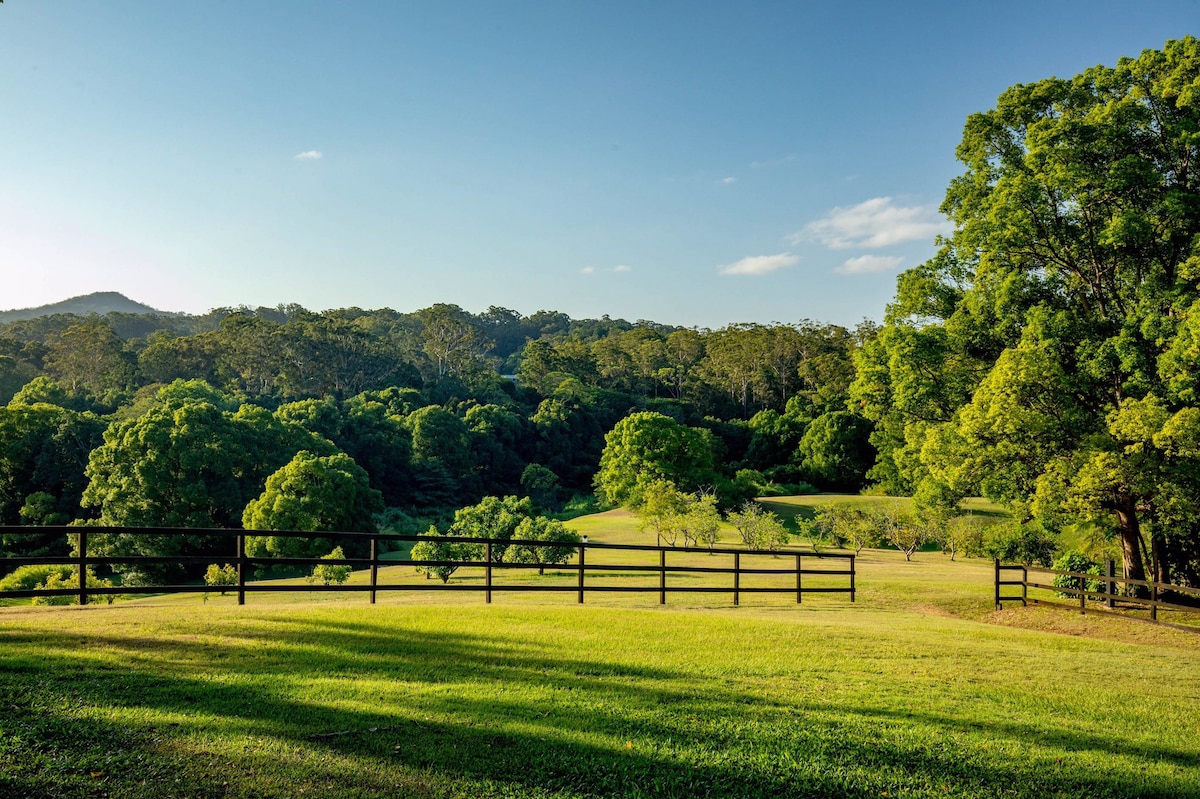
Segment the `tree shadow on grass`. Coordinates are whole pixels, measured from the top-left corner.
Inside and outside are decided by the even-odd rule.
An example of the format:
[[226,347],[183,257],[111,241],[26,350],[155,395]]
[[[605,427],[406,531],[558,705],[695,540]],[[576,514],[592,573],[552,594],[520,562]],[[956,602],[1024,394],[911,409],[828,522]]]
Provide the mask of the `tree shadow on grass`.
[[[111,632],[0,631],[0,775],[0,796],[85,796],[100,788],[115,796],[295,796],[301,788],[331,795],[662,796],[876,796],[882,791],[915,795],[1084,795],[1104,797],[1196,795],[1195,779],[1104,773],[1085,763],[1053,767],[1055,749],[1113,755],[1195,771],[1196,755],[1173,745],[1131,747],[1123,741],[1059,727],[1034,742],[1019,724],[968,722],[946,714],[905,715],[878,708],[847,708],[814,691],[769,692],[732,681],[610,660],[564,656],[546,645],[499,634],[438,633],[382,623],[332,621],[305,615],[247,614],[218,638],[176,636],[158,640]],[[1029,746],[1028,758],[984,754],[976,744],[981,737]]]

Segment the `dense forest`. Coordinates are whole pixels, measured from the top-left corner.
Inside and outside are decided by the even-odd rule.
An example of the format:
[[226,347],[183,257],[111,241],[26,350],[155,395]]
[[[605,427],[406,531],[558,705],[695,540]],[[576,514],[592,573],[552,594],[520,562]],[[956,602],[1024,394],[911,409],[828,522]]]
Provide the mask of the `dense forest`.
[[[808,322],[792,325],[732,325],[714,332],[611,319],[574,320],[553,311],[524,316],[495,306],[477,316],[446,304],[410,313],[345,309],[314,313],[299,307],[219,309],[200,317],[149,314],[51,315],[0,325],[0,481],[0,523],[17,525],[89,523],[157,527],[239,527],[271,476],[300,457],[341,458],[341,472],[361,473],[372,499],[361,513],[324,522],[350,530],[381,523],[398,531],[417,532],[486,496],[527,496],[551,512],[571,502],[590,504],[607,432],[632,413],[647,412],[681,431],[701,430],[706,469],[693,473],[685,488],[713,493],[726,508],[755,495],[823,489],[858,490],[874,459],[868,420],[847,410],[854,355],[877,331],[866,321],[854,330]],[[12,537],[3,544],[8,551],[55,551],[67,542]]]

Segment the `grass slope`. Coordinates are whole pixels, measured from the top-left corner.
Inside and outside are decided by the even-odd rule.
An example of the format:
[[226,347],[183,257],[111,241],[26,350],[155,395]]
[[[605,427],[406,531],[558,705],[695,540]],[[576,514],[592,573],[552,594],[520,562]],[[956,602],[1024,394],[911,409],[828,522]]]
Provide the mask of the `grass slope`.
[[[447,796],[538,797],[633,796],[1200,797],[1200,637],[1138,623],[1031,608],[992,612],[989,564],[922,554],[909,564],[896,552],[869,551],[859,560],[859,601],[820,595],[798,607],[777,596],[753,596],[731,609],[727,595],[675,595],[660,609],[654,596],[602,595],[579,607],[571,595],[499,594],[489,607],[478,594],[382,595],[379,606],[351,594],[252,595],[244,608],[227,598],[165,597],[91,608],[0,608],[0,796]],[[645,539],[630,516],[614,512],[572,522],[594,540]]]

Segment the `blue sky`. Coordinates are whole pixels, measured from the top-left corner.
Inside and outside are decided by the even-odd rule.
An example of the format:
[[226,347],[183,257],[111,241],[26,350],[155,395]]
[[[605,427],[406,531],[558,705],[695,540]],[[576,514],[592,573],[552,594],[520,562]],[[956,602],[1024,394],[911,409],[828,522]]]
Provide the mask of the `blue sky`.
[[967,114],[988,109],[1008,85],[1077,72],[1200,31],[1198,0],[1006,2],[674,3],[324,2],[7,0],[0,16],[0,309],[26,307],[109,289],[163,309],[195,312],[237,304],[414,309],[449,301],[476,313],[496,304],[527,314],[542,309],[707,327],[809,318],[843,324],[882,316],[899,272],[930,257],[945,222],[935,211],[958,167],[953,155]]

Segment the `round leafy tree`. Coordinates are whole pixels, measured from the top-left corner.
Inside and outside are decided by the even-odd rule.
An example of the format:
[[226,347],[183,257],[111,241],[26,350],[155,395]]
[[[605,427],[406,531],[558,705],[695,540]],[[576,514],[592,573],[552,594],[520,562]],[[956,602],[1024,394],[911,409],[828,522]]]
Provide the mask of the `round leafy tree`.
[[[344,453],[321,457],[308,451],[301,451],[287,464],[267,478],[264,493],[246,505],[242,520],[246,530],[272,530],[374,532],[373,515],[384,508],[380,492],[370,487],[367,473]],[[330,551],[331,543],[323,539],[308,539],[273,536],[247,538],[247,553],[253,556],[318,557]],[[350,549],[362,550],[358,544]]]

